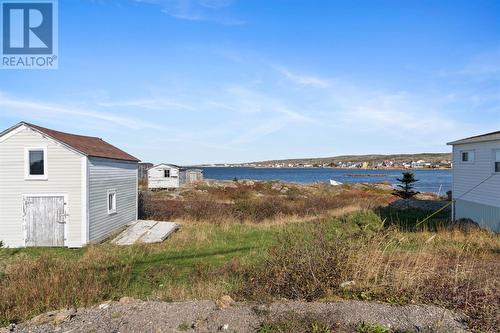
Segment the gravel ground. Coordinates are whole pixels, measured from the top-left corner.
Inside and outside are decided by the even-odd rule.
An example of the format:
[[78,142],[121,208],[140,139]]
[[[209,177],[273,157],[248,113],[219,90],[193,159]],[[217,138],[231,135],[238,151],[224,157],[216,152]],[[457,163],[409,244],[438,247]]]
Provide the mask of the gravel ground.
[[55,311],[35,317],[31,321],[0,330],[1,333],[8,332],[89,332],[209,332],[257,332],[264,321],[283,318],[292,314],[300,316],[311,316],[337,328],[334,332],[354,332],[353,326],[361,322],[377,323],[396,331],[413,332],[466,332],[465,327],[461,322],[461,318],[449,311],[434,306],[416,305],[396,306],[371,302],[351,301],[343,301],[331,303],[282,301],[264,305],[228,302],[199,301],[174,303],[142,301],[125,298],[117,302],[109,302],[90,308]]

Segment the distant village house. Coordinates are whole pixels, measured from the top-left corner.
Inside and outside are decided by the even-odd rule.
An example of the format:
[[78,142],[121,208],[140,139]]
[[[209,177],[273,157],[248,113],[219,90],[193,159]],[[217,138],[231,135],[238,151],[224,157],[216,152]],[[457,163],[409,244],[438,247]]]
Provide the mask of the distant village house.
[[171,164],[160,164],[153,167],[148,170],[148,189],[171,189],[178,188],[186,184],[194,183],[203,180],[203,171],[200,169],[189,169],[179,166]]

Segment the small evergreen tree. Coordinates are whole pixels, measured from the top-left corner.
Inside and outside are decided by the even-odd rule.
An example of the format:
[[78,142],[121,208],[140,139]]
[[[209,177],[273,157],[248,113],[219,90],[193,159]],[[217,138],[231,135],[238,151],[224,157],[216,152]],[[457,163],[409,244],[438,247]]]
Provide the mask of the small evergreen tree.
[[414,183],[418,181],[414,176],[415,175],[411,172],[403,172],[403,177],[401,178],[397,178],[397,181],[401,183],[397,185],[398,189],[393,190],[393,195],[397,196],[405,200],[407,204],[407,208],[409,208],[409,204],[408,199],[412,198],[414,196],[420,192],[418,192],[413,190],[414,188]]

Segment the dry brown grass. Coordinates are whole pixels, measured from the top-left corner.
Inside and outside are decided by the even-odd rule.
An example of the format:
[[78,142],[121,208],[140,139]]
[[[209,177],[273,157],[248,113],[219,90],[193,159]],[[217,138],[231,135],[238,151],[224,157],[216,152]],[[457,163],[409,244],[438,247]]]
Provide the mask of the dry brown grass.
[[[310,231],[313,236],[298,242],[294,240],[298,235],[290,235],[282,241],[281,245],[273,249],[267,262],[250,277],[251,287],[242,289],[241,294],[244,298],[280,297],[311,300],[345,297],[401,303],[428,302],[466,313],[468,324],[473,328],[494,333],[500,329],[500,280],[498,276],[500,269],[500,241],[498,237],[483,231],[464,232],[457,230],[444,230],[437,232],[403,233],[395,229],[373,232],[357,232],[351,235],[330,233],[320,227]],[[341,287],[342,282],[353,281],[347,286]]]
[[[214,299],[226,294],[245,300],[260,300],[282,298],[313,300],[347,298],[403,303],[432,303],[468,314],[468,324],[478,330],[500,332],[500,278],[500,237],[480,230],[436,229],[437,223],[430,228],[397,229],[399,225],[409,225],[426,216],[429,212],[376,210],[380,216],[368,209],[385,204],[392,199],[385,193],[374,190],[365,191],[349,187],[339,188],[311,186],[299,190],[293,187],[284,192],[272,184],[257,183],[253,185],[238,185],[229,189],[196,187],[175,197],[169,192],[145,193],[142,197],[143,214],[156,219],[174,219],[187,223],[165,243],[144,246],[118,247],[104,244],[77,251],[71,250],[26,249],[21,251],[5,249],[0,250],[0,322],[5,323],[27,319],[42,312],[69,306],[84,306],[123,296],[169,300]],[[340,287],[345,281],[355,281],[347,287]]]
[[142,192],[140,200],[140,211],[143,218],[163,220],[174,220],[215,223],[256,222],[282,221],[290,218],[294,221],[321,217],[334,216],[336,211],[352,207],[363,209],[373,208],[389,203],[393,198],[386,193],[348,188],[336,188],[317,184],[312,186],[285,184],[274,182],[258,182],[250,184],[236,182],[230,187],[210,186],[199,184],[194,187],[174,195],[170,192]]
[[10,322],[27,318],[45,311],[71,306],[83,306],[91,304],[103,299],[110,298],[114,291],[118,290],[128,283],[127,278],[129,274],[131,267],[117,257],[96,249],[90,249],[81,259],[71,260],[45,255],[35,258],[25,256],[18,258],[8,266],[5,276],[0,282],[0,318],[9,318]]

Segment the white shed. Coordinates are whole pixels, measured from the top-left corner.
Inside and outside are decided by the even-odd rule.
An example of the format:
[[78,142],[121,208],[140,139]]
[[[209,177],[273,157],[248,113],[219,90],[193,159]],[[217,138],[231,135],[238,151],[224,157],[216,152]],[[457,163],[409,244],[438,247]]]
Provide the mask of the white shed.
[[138,159],[104,141],[100,138],[63,133],[27,123],[22,122],[0,133],[0,240],[8,247],[41,246],[54,246],[79,247],[102,240],[118,228],[137,220],[137,171]]
[[153,167],[148,170],[148,189],[167,189],[178,188],[187,183],[192,183],[203,180],[203,172],[199,169],[189,169],[175,165],[162,163]]
[[452,189],[454,204],[453,215],[453,219],[469,218],[473,220],[483,227],[487,228],[495,232],[500,232],[500,131],[498,131],[451,142],[448,144],[453,146],[453,185]]

